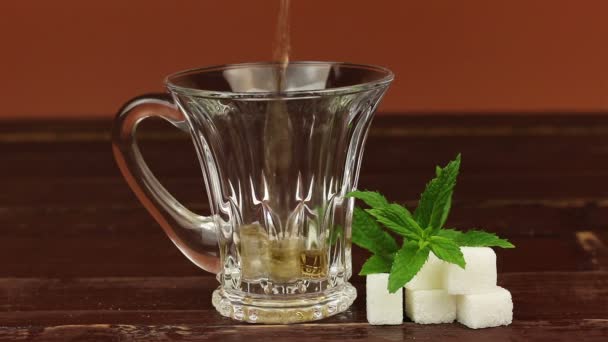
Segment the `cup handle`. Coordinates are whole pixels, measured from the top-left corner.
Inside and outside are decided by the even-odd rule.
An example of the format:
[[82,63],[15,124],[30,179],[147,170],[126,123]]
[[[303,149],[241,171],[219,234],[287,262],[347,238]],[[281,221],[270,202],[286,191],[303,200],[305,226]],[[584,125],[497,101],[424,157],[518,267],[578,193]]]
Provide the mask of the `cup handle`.
[[140,122],[149,117],[159,117],[185,132],[189,132],[189,126],[184,115],[173,102],[159,96],[145,96],[130,100],[116,116],[112,132],[112,146],[115,159],[124,177],[136,196],[154,218],[158,222],[174,244],[194,263],[201,268],[212,273],[218,273],[220,269],[217,246],[216,225],[213,218],[198,215],[189,210],[177,201],[159,182],[147,165],[142,156],[136,141],[136,130]]

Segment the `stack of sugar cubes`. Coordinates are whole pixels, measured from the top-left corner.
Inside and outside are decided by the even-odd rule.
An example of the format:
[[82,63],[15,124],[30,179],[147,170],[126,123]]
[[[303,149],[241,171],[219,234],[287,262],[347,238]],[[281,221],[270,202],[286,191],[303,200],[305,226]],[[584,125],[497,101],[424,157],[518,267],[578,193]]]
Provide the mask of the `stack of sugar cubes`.
[[[513,305],[510,291],[497,286],[496,254],[490,247],[460,247],[466,262],[466,268],[463,269],[456,265],[441,261],[431,252],[424,266],[412,280],[405,285],[405,314],[414,322],[422,324],[450,323],[456,320],[467,327],[475,329],[511,324],[513,315]],[[388,273],[367,275],[367,317],[370,324],[403,324],[403,294],[401,290],[393,294],[387,292]]]

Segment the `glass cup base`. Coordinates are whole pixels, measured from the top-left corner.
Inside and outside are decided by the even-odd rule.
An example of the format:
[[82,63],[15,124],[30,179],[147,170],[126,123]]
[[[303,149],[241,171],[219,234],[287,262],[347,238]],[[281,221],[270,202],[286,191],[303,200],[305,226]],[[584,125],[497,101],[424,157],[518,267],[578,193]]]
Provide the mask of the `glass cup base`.
[[357,291],[350,283],[346,282],[338,287],[332,289],[323,294],[312,296],[295,296],[284,299],[272,298],[261,296],[251,296],[244,294],[229,293],[220,287],[213,292],[212,302],[217,311],[222,315],[243,322],[263,324],[281,324],[300,323],[318,320],[346,311],[353,303],[357,295]]

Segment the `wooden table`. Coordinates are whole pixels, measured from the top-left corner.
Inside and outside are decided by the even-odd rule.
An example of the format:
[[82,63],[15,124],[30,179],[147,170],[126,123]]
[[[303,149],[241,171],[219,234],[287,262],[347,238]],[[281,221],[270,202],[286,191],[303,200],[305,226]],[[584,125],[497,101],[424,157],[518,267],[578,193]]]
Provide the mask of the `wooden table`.
[[[516,316],[512,326],[473,331],[457,324],[423,326],[407,322],[399,326],[374,327],[366,324],[363,278],[356,276],[352,279],[361,294],[349,312],[317,323],[286,326],[267,326],[240,324],[220,316],[211,306],[211,290],[217,285],[213,276],[197,269],[180,254],[131,193],[114,164],[109,141],[110,121],[32,122],[2,122],[0,132],[0,340],[22,339],[60,341],[177,340],[317,341],[364,340],[372,341],[423,340],[509,341],[518,340],[608,341],[608,117],[600,114],[535,114],[527,115],[434,115],[384,116],[376,118],[368,142],[359,188],[380,190],[393,200],[412,206],[437,162],[442,164],[463,152],[462,175],[458,184],[450,224],[460,228],[480,227],[506,236],[518,246],[516,250],[497,250],[499,265],[499,283],[513,292]],[[208,207],[192,146],[186,136],[162,123],[154,122],[142,126],[142,149],[152,168],[169,190],[192,209],[204,213]],[[366,255],[357,250],[353,264],[357,271]]]

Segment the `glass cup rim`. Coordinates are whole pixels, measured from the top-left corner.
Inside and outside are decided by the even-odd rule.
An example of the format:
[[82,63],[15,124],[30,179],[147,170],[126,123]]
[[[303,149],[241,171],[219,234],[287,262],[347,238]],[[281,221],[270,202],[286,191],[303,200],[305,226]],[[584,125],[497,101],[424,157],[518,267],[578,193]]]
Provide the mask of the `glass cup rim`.
[[241,98],[258,99],[281,98],[304,98],[341,95],[361,92],[385,86],[392,82],[394,78],[393,72],[387,68],[378,65],[325,61],[296,61],[288,63],[291,65],[316,65],[337,66],[355,69],[374,71],[384,75],[376,80],[345,86],[314,90],[302,90],[286,91],[279,93],[271,91],[249,92],[241,92],[221,91],[180,86],[172,82],[177,78],[188,75],[195,74],[199,75],[216,71],[261,66],[273,66],[280,65],[280,62],[256,62],[225,64],[187,69],[170,74],[165,79],[165,84],[170,91],[179,94],[191,96],[210,98]]

